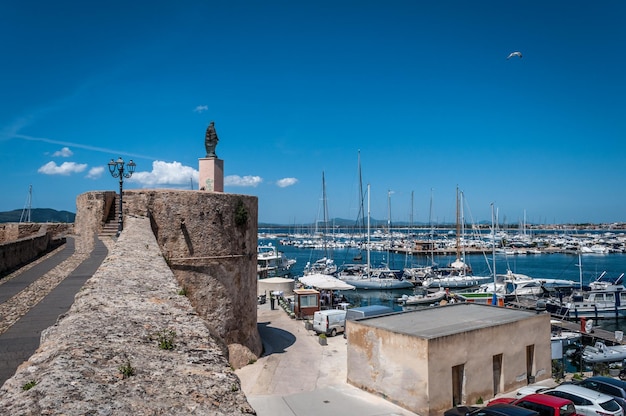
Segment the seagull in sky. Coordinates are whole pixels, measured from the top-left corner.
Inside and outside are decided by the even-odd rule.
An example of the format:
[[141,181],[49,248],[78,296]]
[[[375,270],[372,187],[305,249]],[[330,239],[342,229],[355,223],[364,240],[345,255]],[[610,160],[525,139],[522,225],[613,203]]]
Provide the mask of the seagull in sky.
[[522,53],[518,51],[517,51],[510,53],[507,58],[507,60],[515,56],[519,56],[517,57],[522,58]]

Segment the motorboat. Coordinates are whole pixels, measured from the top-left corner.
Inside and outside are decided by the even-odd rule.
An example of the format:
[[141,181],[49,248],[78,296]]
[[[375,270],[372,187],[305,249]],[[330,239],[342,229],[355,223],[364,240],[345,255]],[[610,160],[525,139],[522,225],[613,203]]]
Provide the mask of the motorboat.
[[590,318],[595,319],[622,318],[626,318],[626,291],[624,286],[620,282],[623,275],[614,281],[603,278],[604,273],[595,281],[589,284],[590,290],[575,293],[567,300],[562,301],[553,299],[546,302],[546,310],[554,316],[558,316],[567,319],[573,319]]
[[585,346],[582,352],[582,359],[588,363],[611,362],[619,362],[626,359],[626,345],[622,345],[608,346],[602,342],[597,341],[593,346]]
[[[555,291],[572,291],[578,284],[573,281],[562,279],[555,279],[533,278],[524,274],[514,273],[508,269],[506,274],[497,274],[496,277],[495,289],[497,293],[504,294],[507,298],[524,297],[543,297],[550,294]],[[491,282],[480,286],[477,292],[494,292],[494,283]]]
[[258,278],[278,277],[282,277],[290,275],[292,265],[296,263],[296,259],[288,259],[283,252],[279,251],[275,246],[271,244],[259,245],[257,248],[257,274]]
[[453,299],[450,294],[446,291],[442,289],[436,292],[428,292],[420,294],[408,295],[403,295],[397,299],[397,303],[401,304],[405,306],[421,306],[428,305],[437,304],[448,297],[451,299]]

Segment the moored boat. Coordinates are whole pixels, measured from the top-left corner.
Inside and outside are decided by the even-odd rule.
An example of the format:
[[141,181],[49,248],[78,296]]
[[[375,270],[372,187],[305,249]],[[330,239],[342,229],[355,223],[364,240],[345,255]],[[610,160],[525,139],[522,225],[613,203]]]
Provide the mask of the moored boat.
[[546,310],[553,315],[568,319],[592,318],[593,319],[626,318],[626,291],[624,286],[619,283],[623,275],[614,282],[602,278],[604,274],[590,285],[591,290],[575,293],[567,300],[562,301],[551,299],[546,302]]
[[424,305],[428,305],[437,304],[448,297],[452,298],[448,292],[442,289],[436,292],[428,292],[421,294],[408,295],[404,295],[397,299],[397,303],[407,306]]
[[597,342],[592,346],[585,346],[582,352],[582,359],[588,363],[611,362],[618,362],[626,359],[626,345],[607,346],[607,345],[601,342]]
[[290,275],[292,265],[296,263],[296,259],[288,259],[283,252],[279,251],[276,247],[271,244],[259,245],[257,248],[257,274],[258,278],[279,277],[284,277]]

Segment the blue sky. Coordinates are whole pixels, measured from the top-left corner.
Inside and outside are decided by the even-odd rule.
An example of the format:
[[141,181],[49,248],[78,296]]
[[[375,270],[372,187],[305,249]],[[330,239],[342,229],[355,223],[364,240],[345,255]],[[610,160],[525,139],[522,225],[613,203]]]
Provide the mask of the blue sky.
[[[213,119],[220,140],[215,153],[224,160],[225,192],[259,196],[259,222],[304,223],[322,219],[322,175],[324,171],[329,216],[356,220],[358,213],[358,166],[359,152],[364,189],[369,182],[372,218],[420,222],[454,222],[456,186],[465,195],[464,214],[467,222],[490,220],[492,202],[500,221],[550,223],[626,221],[626,193],[624,189],[626,155],[626,3],[622,1],[394,1],[134,1],[130,2],[26,1],[0,3],[0,35],[3,59],[0,68],[0,151],[3,175],[0,211],[24,208],[32,184],[32,207],[75,211],[76,196],[90,190],[118,190],[105,164],[112,158],[134,159],[138,170],[125,184],[125,189],[197,187],[198,158],[205,157],[204,132]],[[524,57],[505,59],[512,51],[521,51]]]

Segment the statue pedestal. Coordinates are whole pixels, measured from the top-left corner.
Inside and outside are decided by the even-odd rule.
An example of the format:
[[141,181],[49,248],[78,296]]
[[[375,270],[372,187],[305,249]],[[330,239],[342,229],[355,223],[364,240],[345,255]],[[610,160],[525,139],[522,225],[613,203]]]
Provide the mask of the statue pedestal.
[[199,189],[204,191],[217,192],[224,192],[224,173],[223,169],[224,161],[217,158],[199,158]]

